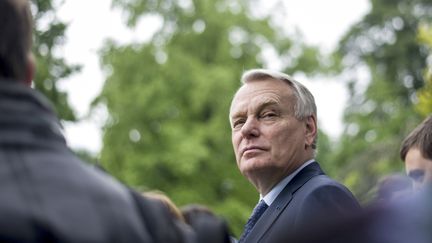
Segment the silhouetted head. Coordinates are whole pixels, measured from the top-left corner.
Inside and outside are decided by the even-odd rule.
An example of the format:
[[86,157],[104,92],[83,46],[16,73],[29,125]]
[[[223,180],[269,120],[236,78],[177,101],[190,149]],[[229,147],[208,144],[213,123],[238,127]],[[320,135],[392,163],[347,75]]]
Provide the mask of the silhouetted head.
[[27,84],[30,84],[33,77],[34,69],[34,62],[31,54],[32,40],[32,32],[33,24],[32,17],[28,0],[1,0],[0,3],[0,76],[1,80],[16,81],[23,82]]

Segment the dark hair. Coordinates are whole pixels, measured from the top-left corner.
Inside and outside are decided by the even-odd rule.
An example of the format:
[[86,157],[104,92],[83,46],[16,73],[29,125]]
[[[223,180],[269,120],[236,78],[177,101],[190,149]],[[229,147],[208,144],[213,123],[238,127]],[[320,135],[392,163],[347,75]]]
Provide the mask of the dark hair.
[[156,190],[151,191],[143,192],[142,195],[150,199],[158,201],[162,203],[168,210],[172,216],[181,221],[185,221],[184,220],[182,213],[178,207],[175,204],[164,192]]
[[189,204],[182,207],[181,210],[186,223],[196,232],[197,236],[197,242],[203,242],[210,243],[223,242],[228,243],[232,242],[230,239],[230,230],[224,219],[219,217],[214,213],[207,206],[198,204]]
[[32,46],[32,26],[33,24],[32,17],[28,0],[1,0],[0,3],[0,77],[2,78],[20,80],[24,78],[27,60]]
[[408,152],[411,148],[415,148],[419,149],[422,156],[428,159],[432,160],[432,115],[428,117],[409,134],[403,141],[400,150],[400,157],[404,162]]
[[189,204],[185,206],[184,206],[180,209],[186,223],[190,225],[192,225],[195,218],[199,215],[206,215],[214,217],[217,217],[209,208],[203,205],[197,204]]

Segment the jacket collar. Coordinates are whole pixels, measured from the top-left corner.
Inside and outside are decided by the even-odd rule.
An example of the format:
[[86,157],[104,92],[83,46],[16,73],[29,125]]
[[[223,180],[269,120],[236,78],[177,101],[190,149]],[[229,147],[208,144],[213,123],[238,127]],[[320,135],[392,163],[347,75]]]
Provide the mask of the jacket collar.
[[[313,162],[304,168],[288,183],[275,200],[271,205],[264,213],[258,221],[250,233],[247,238],[254,239],[258,239],[264,235],[264,234],[278,217],[284,209],[291,201],[294,193],[308,181],[313,177],[319,175],[323,175],[324,173],[317,162]],[[267,220],[260,220],[264,218]]]
[[21,84],[15,81],[0,79],[0,144],[20,144],[24,145],[41,143],[41,141],[46,142],[53,141],[65,144],[64,138],[62,134],[62,127],[54,112],[52,105],[44,96],[37,91]]

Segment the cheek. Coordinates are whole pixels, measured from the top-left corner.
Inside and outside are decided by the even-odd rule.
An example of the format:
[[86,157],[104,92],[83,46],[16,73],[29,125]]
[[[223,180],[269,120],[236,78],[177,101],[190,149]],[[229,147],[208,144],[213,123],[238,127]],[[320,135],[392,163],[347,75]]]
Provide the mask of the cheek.
[[238,135],[234,134],[232,135],[232,139],[231,139],[235,155],[236,157],[238,152],[240,141],[240,137]]
[[277,159],[291,159],[296,156],[298,152],[302,151],[304,144],[304,138],[303,141],[301,135],[300,137],[297,131],[292,131],[292,133],[288,132],[281,132],[275,136],[278,138],[274,140],[272,146],[274,150],[273,152],[273,156],[277,157]]
[[274,159],[278,160],[283,158],[287,156],[293,149],[294,145],[290,137],[285,135],[282,133],[277,133],[279,134],[274,134],[274,135],[271,140],[267,140],[270,142],[271,146],[271,155]]
[[421,169],[419,165],[418,164],[411,161],[406,161],[405,166],[405,171],[409,172],[410,171],[417,169]]
[[295,150],[298,146],[302,145],[302,140],[303,138],[299,135],[298,131],[281,131],[279,132],[274,134],[275,139],[273,141],[274,145],[283,150]]

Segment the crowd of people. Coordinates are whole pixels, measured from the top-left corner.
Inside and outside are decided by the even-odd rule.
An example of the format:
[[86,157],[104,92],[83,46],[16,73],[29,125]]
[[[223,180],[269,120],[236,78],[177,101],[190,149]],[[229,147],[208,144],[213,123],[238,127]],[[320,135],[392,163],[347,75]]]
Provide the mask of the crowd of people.
[[313,95],[305,86],[286,74],[266,69],[253,69],[244,72],[241,78],[241,85],[233,97],[229,113],[234,153],[239,171],[256,189],[259,199],[241,235],[237,237],[232,235],[224,219],[217,215],[204,205],[191,204],[179,209],[164,192],[154,191],[141,193],[121,183],[106,173],[83,162],[70,151],[62,134],[60,123],[49,101],[31,86],[35,71],[35,61],[31,53],[33,21],[28,0],[0,0],[0,242],[204,242],[208,243],[231,242],[247,243],[258,242],[282,242],[313,243],[347,242],[420,243],[432,242],[432,187],[432,116],[428,117],[402,141],[400,156],[405,163],[406,175],[398,174],[388,176],[379,181],[376,202],[364,208],[345,186],[326,175],[315,158],[317,146],[317,109]]

